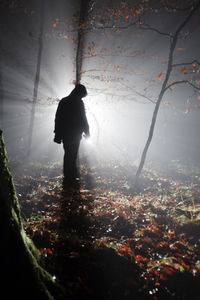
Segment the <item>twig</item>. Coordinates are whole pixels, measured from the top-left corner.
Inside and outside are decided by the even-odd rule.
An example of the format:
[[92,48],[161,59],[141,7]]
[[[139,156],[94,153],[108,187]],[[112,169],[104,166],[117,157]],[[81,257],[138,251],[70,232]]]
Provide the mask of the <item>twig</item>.
[[164,92],[168,89],[172,87],[173,86],[180,84],[184,84],[183,83],[191,85],[192,87],[198,90],[200,90],[200,87],[198,87],[192,83],[187,80],[182,80],[180,81],[174,82],[168,85],[164,90]]
[[[149,30],[154,31],[159,34],[165,36],[172,38],[173,37],[172,34],[164,32],[161,31],[155,28],[154,28],[147,24],[144,23],[138,28],[144,30]],[[144,26],[146,27],[143,27]]]
[[133,92],[141,97],[146,99],[154,104],[156,103],[150,98],[144,94],[141,93],[136,91],[136,90],[132,88],[121,82],[119,83],[124,86],[128,89],[132,90]]
[[187,65],[191,65],[195,64],[200,65],[200,62],[197,60],[193,60],[192,62],[188,62],[184,63],[185,62],[181,63],[173,64],[172,67],[183,66]]

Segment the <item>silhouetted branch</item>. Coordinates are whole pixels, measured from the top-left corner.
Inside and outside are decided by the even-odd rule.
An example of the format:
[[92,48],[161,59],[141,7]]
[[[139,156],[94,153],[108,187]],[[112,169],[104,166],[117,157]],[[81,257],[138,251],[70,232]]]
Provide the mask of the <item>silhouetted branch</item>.
[[139,28],[143,30],[150,30],[155,32],[161,35],[166,36],[171,38],[172,36],[172,34],[164,32],[161,31],[156,28],[150,26],[149,24],[144,23],[142,24],[141,24]]
[[181,84],[188,84],[192,87],[198,90],[200,90],[200,87],[198,87],[194,84],[187,80],[183,80],[175,82],[174,82],[170,84],[166,87],[164,91],[165,91],[173,86]]
[[156,103],[149,97],[144,94],[141,93],[137,91],[133,88],[132,88],[129,86],[128,86],[125,84],[121,82],[121,86],[122,85],[128,89],[132,90],[134,93],[143,98],[149,101],[154,104]]
[[165,8],[169,9],[174,10],[174,9],[178,11],[187,11],[192,8],[190,7],[192,6],[188,6],[184,8],[178,7],[177,5],[175,6],[171,5],[164,0],[162,0],[162,2]]
[[196,60],[191,61],[193,62],[189,62],[183,63],[185,62],[181,63],[174,64],[172,65],[173,67],[182,66],[191,65],[196,64],[200,66],[200,62],[199,61],[195,59]]
[[154,104],[157,103],[150,98],[144,94],[138,93],[140,92],[135,91],[135,93],[141,97],[146,99],[152,103]]
[[184,27],[189,21],[195,12],[199,7],[200,5],[200,1],[198,1],[198,3],[191,11],[187,17],[179,26],[175,32],[171,41],[170,45],[168,62],[166,75],[162,85],[161,91],[160,91],[153,114],[149,132],[148,138],[144,147],[139,165],[136,173],[135,180],[135,186],[137,186],[139,182],[139,178],[143,168],[146,158],[147,152],[151,143],[153,136],[156,121],[161,101],[166,90],[167,85],[169,78],[171,74],[173,63],[173,56],[175,48],[177,43],[178,37],[180,33]]

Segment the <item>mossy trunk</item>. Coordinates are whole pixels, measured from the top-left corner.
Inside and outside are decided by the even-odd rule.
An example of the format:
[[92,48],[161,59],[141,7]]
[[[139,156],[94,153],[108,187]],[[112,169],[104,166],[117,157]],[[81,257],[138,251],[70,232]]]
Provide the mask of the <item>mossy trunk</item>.
[[23,228],[22,223],[19,204],[12,176],[9,170],[7,156],[4,142],[1,129],[0,131],[0,227],[1,231],[0,244],[1,288],[1,294],[7,299],[13,299],[14,296],[19,299],[66,299],[62,288],[53,280],[52,276],[39,265],[40,254],[32,242],[27,236]]

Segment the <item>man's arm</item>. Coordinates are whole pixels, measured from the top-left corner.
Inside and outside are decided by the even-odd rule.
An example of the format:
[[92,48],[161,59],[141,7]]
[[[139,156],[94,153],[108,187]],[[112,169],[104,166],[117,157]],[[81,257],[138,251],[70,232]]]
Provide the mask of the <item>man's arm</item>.
[[90,133],[88,121],[86,116],[84,103],[82,101],[82,114],[83,126],[83,130],[87,138],[90,137]]
[[63,123],[62,125],[63,113],[62,102],[59,102],[55,117],[55,123],[54,134],[55,132],[54,142],[61,144],[59,143],[61,143],[62,133],[62,129]]

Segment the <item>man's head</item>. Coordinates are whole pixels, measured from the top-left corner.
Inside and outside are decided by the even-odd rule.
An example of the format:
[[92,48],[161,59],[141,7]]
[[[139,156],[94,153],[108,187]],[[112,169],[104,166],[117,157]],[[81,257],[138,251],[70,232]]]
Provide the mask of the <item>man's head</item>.
[[84,85],[80,84],[77,84],[73,90],[72,89],[71,95],[76,96],[82,98],[87,96],[87,91]]

